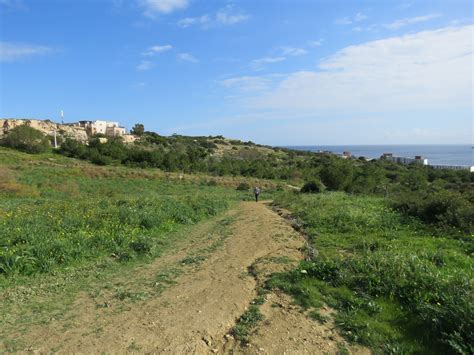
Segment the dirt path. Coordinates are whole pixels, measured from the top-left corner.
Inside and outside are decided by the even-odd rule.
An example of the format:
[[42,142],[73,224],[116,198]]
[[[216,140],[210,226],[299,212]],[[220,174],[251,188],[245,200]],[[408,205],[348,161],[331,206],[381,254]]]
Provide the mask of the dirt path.
[[289,297],[273,293],[267,294],[265,303],[260,307],[265,319],[259,326],[248,344],[244,347],[230,335],[231,329],[256,296],[258,286],[270,273],[288,268],[302,258],[301,248],[304,244],[304,239],[288,225],[285,220],[270,210],[265,203],[241,202],[238,207],[214,221],[203,223],[194,228],[191,237],[172,253],[163,256],[152,263],[138,268],[97,289],[80,295],[67,315],[62,319],[31,329],[24,334],[18,334],[29,350],[41,353],[55,351],[63,353],[121,353],[125,352],[160,353],[336,353],[341,344],[347,345],[335,331],[331,323],[320,325],[308,318],[292,305]]

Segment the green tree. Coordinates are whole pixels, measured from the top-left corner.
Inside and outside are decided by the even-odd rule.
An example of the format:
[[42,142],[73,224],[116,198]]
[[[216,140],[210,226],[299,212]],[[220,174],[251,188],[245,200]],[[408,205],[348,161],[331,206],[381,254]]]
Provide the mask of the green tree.
[[27,125],[20,125],[10,130],[6,137],[1,141],[2,145],[20,150],[29,153],[33,153],[33,154],[45,152],[50,148],[50,143],[48,137],[42,133],[42,132]]
[[320,172],[321,180],[328,190],[346,190],[350,186],[352,182],[353,172],[353,168],[351,164],[347,161],[340,158],[335,158],[330,161]]
[[136,123],[133,128],[132,127],[131,133],[138,136],[142,136],[144,133],[145,132],[144,125],[139,123]]

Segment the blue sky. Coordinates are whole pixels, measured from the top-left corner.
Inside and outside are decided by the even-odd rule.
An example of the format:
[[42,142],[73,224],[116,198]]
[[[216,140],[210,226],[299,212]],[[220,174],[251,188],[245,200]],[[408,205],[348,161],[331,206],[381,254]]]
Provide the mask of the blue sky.
[[473,143],[473,9],[471,1],[339,1],[279,0],[269,1],[129,0],[0,0],[0,117],[32,117],[59,120],[59,110],[64,109],[66,121],[103,119],[120,122],[128,128],[140,121],[148,129],[162,134],[219,135],[275,145]]

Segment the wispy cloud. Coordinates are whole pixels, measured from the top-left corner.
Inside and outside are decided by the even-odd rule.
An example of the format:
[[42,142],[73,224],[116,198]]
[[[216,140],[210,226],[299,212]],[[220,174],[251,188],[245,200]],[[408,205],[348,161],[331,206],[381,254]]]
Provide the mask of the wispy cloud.
[[189,53],[180,53],[176,56],[182,61],[190,62],[193,63],[197,63],[198,61],[194,56]]
[[265,77],[259,76],[242,76],[240,77],[229,78],[221,81],[219,83],[226,88],[239,90],[245,92],[259,91],[260,92],[264,90],[268,89],[271,82],[271,80]]
[[28,57],[44,55],[52,53],[53,49],[50,47],[37,45],[6,42],[0,42],[0,61],[9,62],[17,61]]
[[165,52],[170,50],[173,48],[172,45],[156,45],[149,47],[144,53],[143,51],[142,55],[147,56],[153,56],[157,54]]
[[147,60],[144,60],[140,62],[140,64],[135,68],[139,71],[145,71],[149,70],[153,68],[153,64],[152,62]]
[[359,12],[354,15],[355,16],[350,16],[338,19],[335,22],[335,24],[342,25],[349,25],[354,23],[363,21],[367,19],[369,17],[368,16],[361,12]]
[[205,26],[211,22],[211,18],[207,14],[199,17],[187,17],[179,20],[178,22],[178,26],[184,28],[185,28],[196,25]]
[[286,60],[286,57],[264,57],[262,58],[256,59],[251,62],[250,67],[255,70],[262,70],[267,64],[271,64],[284,61]]
[[177,23],[179,27],[185,28],[193,26],[199,26],[206,29],[211,27],[222,26],[234,25],[243,22],[247,21],[250,17],[250,15],[241,11],[235,9],[234,5],[228,5],[218,10],[215,15],[204,14],[204,15],[196,17],[188,17],[181,19]]
[[[435,109],[456,107],[472,109],[472,79],[473,68],[472,37],[473,25],[458,27],[450,27],[383,39],[347,47],[326,58],[319,63],[317,70],[293,72],[277,79],[272,85],[271,90],[263,89],[261,93],[255,92],[248,96],[246,107],[261,110],[271,110],[277,112],[291,112],[294,116],[307,113],[318,114],[349,112],[354,114],[372,112],[389,113],[401,110]],[[252,82],[259,83],[259,77],[252,77]],[[266,75],[260,78],[264,83]],[[268,62],[263,58],[262,63]]]
[[281,46],[280,49],[283,56],[299,56],[304,55],[308,53],[306,49],[301,48],[297,48],[288,46]]
[[433,19],[438,18],[442,15],[439,14],[429,14],[427,15],[408,18],[403,19],[392,22],[393,23],[383,25],[383,28],[384,27],[391,30],[396,30],[402,27],[409,25],[428,21]]
[[318,47],[322,45],[324,41],[323,39],[319,39],[317,40],[311,41],[307,44],[309,44],[309,46],[314,47]]
[[145,15],[152,18],[157,17],[158,15],[171,13],[177,10],[181,10],[186,8],[189,4],[189,0],[137,0],[139,5],[143,10]]
[[244,13],[239,12],[235,12],[235,8],[231,5],[227,5],[227,6],[219,10],[216,15],[216,19],[217,23],[225,25],[231,25],[246,21],[249,17],[249,15]]

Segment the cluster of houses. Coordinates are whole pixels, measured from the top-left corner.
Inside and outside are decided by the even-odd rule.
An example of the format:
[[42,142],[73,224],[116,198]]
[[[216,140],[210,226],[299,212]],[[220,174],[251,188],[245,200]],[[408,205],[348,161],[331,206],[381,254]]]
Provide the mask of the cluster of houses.
[[118,122],[106,121],[99,120],[93,121],[83,121],[85,120],[67,124],[68,126],[81,128],[85,129],[87,136],[91,137],[98,134],[102,134],[106,137],[122,137],[125,143],[130,143],[136,140],[138,138],[131,134],[127,134],[124,127],[120,126]]

